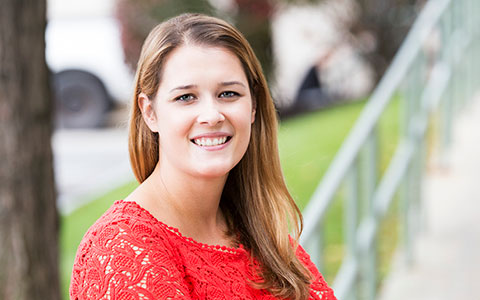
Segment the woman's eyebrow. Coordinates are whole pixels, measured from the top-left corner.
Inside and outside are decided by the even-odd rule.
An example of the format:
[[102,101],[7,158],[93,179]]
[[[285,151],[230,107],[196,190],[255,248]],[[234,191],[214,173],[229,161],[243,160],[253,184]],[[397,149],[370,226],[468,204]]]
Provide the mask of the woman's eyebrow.
[[191,85],[187,85],[179,86],[174,88],[169,91],[170,93],[176,90],[186,90],[188,89],[197,88],[197,85],[193,84],[189,84]]
[[223,86],[239,85],[245,88],[247,87],[241,82],[237,81],[227,81],[225,82],[221,82],[220,85]]
[[[190,84],[186,85],[178,86],[170,90],[169,93],[170,93],[177,90],[186,90],[199,87],[195,84]],[[245,88],[247,87],[241,82],[239,81],[225,81],[227,82],[222,82],[218,84],[221,86],[226,86],[239,85]]]

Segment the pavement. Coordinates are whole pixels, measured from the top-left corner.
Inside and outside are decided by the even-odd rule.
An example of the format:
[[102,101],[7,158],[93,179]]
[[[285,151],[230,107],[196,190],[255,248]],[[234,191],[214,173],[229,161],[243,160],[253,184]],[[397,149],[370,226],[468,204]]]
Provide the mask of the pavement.
[[129,160],[126,128],[119,126],[102,129],[88,130],[72,130],[60,129],[55,131],[52,138],[52,145],[54,156],[54,169],[58,196],[57,203],[60,213],[67,214],[91,200],[119,186],[135,179],[131,170]]
[[452,147],[449,152],[447,167],[434,167],[429,170],[426,178],[424,208],[424,227],[419,235],[414,248],[414,260],[412,265],[405,264],[405,255],[401,251],[397,255],[390,274],[383,286],[378,299],[383,300],[436,300],[451,299],[480,300],[479,284],[480,278],[480,100],[478,96],[476,101],[471,104],[460,114],[455,126]]

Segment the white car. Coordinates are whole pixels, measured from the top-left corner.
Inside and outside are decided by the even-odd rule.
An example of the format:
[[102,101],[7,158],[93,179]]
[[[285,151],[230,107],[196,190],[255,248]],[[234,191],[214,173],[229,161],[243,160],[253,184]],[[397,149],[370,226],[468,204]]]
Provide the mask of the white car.
[[106,115],[116,102],[127,102],[132,91],[133,74],[124,62],[119,26],[117,21],[112,15],[56,14],[50,13],[46,31],[46,59],[48,66],[52,73],[52,80],[56,103],[56,122],[58,127],[75,128],[99,127],[105,124]]

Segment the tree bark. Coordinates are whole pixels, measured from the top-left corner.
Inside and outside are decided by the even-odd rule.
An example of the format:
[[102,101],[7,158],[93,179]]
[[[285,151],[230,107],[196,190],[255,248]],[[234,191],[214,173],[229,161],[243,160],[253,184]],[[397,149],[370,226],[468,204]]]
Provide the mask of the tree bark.
[[55,200],[56,196],[52,160],[51,137],[53,128],[52,113],[53,104],[48,81],[48,72],[45,61],[46,0],[0,0],[0,185],[0,299],[6,300],[35,299],[60,299],[58,268],[58,218]]

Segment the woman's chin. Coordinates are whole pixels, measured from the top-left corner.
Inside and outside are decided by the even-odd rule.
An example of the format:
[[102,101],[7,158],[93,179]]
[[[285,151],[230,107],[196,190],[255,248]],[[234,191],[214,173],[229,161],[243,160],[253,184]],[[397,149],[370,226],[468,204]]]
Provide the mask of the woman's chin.
[[203,178],[210,179],[225,177],[231,170],[234,166],[216,165],[217,166],[209,165],[211,166],[206,166],[200,167],[195,170],[195,177],[199,177]]
[[215,169],[213,170],[200,170],[196,173],[196,177],[200,178],[211,179],[221,178],[227,176],[230,170],[221,170]]

